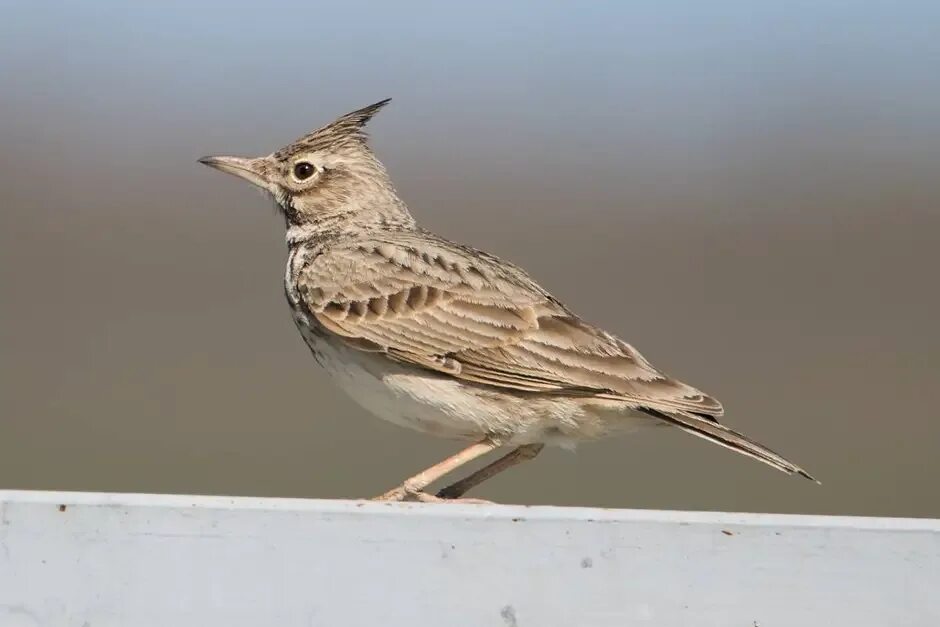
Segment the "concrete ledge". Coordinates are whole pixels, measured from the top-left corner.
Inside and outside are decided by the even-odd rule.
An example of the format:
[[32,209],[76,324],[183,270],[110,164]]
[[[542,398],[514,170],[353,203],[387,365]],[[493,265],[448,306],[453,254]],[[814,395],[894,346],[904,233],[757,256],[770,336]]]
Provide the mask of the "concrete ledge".
[[0,491],[0,626],[90,627],[277,626],[491,626],[508,627],[671,625],[764,627],[768,626],[940,626],[940,521],[930,520],[505,506],[390,504],[351,501]]

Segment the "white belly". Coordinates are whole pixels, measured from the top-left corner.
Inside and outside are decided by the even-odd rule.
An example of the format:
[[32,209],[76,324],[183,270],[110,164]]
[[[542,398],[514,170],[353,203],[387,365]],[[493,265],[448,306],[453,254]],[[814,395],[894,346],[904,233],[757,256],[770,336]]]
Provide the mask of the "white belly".
[[460,439],[477,439],[487,436],[501,437],[506,445],[541,442],[570,447],[580,440],[597,438],[612,432],[630,431],[640,425],[655,424],[654,420],[644,416],[634,416],[621,405],[560,397],[538,396],[523,397],[512,393],[466,384],[456,379],[400,364],[383,355],[355,349],[334,338],[313,332],[302,319],[296,319],[297,326],[318,361],[329,374],[334,383],[345,391],[358,404],[377,416],[398,425],[441,437]]
[[[381,355],[377,355],[354,349],[337,340],[320,337],[301,327],[301,331],[317,360],[330,376],[332,381],[361,406],[377,416],[400,426],[448,438],[468,438],[481,437],[488,431],[487,420],[481,421],[471,407],[474,399],[462,391],[459,383],[419,372],[415,373]],[[455,406],[448,409],[446,399]]]

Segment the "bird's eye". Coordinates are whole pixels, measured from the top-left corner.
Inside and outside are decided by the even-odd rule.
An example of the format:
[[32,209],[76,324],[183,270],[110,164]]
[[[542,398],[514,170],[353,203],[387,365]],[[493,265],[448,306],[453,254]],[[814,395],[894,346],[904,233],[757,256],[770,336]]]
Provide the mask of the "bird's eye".
[[296,179],[303,181],[311,177],[315,173],[315,168],[310,162],[302,161],[295,164],[293,169],[293,173]]

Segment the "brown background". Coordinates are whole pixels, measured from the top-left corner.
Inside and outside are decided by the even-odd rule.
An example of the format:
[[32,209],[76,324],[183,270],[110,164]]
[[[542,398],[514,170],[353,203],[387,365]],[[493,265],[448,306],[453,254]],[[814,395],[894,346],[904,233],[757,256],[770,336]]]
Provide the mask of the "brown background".
[[282,294],[283,228],[266,197],[195,163],[205,153],[262,154],[347,111],[391,95],[396,100],[371,125],[376,147],[413,211],[427,227],[519,262],[579,313],[632,341],[655,363],[724,400],[729,423],[788,455],[824,480],[821,488],[667,429],[583,446],[575,455],[555,450],[478,490],[481,496],[510,502],[939,517],[940,438],[937,399],[940,238],[940,46],[934,34],[939,12],[928,3],[797,3],[761,8],[730,1],[552,9],[529,3],[407,9],[398,4],[264,7],[264,3],[142,6],[23,3],[6,9],[0,36],[0,341],[0,487],[14,488],[344,497],[372,495],[453,450],[455,445],[399,429],[365,414],[328,385],[293,328]]

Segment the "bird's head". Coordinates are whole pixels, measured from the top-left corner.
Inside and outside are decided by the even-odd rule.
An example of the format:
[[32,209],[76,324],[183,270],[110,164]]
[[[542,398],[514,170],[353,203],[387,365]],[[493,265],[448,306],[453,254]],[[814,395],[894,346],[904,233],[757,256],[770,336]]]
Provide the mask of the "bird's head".
[[288,223],[296,225],[330,223],[345,219],[393,218],[397,213],[402,218],[411,218],[395,193],[384,167],[368,146],[364,125],[391,100],[387,99],[342,116],[333,122],[302,137],[267,156],[252,158],[228,156],[211,156],[200,159],[201,163],[246,180],[269,192],[283,211]]

